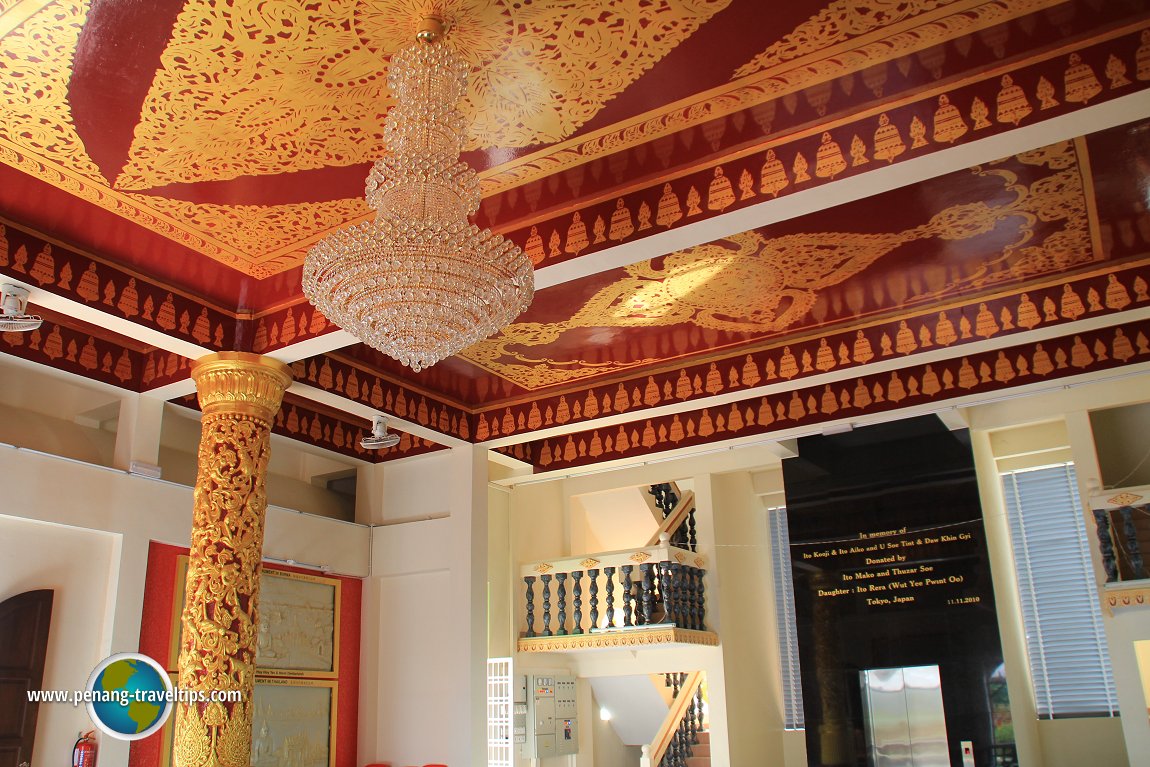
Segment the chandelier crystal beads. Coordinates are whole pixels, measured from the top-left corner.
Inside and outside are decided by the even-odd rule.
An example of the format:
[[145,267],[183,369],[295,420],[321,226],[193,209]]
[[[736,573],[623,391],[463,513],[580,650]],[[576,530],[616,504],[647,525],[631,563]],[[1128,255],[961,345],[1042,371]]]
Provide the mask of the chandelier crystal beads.
[[456,106],[465,91],[468,67],[441,38],[442,21],[428,18],[415,44],[394,54],[387,79],[396,102],[387,115],[384,132],[390,153],[376,162],[366,181],[366,201],[378,212],[374,220],[337,231],[312,247],[304,262],[303,289],[308,298],[325,316],[366,343],[417,371],[428,367],[505,327],[529,306],[534,292],[533,267],[522,250],[495,233],[477,228],[467,219],[478,210],[481,196],[475,172],[459,159],[467,123]]

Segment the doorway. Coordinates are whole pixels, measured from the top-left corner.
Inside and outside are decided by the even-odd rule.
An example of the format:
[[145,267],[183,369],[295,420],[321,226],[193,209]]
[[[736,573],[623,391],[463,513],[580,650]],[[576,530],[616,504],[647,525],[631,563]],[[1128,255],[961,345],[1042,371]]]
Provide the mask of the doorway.
[[938,665],[864,670],[860,672],[869,766],[874,767],[950,767],[950,758]]

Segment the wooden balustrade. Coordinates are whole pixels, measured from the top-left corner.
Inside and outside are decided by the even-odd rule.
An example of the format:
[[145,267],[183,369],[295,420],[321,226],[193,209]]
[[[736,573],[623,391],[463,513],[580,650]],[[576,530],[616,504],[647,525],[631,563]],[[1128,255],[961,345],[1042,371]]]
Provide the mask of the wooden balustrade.
[[654,497],[656,506],[663,514],[663,522],[649,540],[647,545],[654,545],[662,540],[664,536],[673,545],[693,552],[697,551],[697,533],[695,517],[695,499],[692,490],[680,495],[677,486],[673,483],[663,483],[650,486],[649,493]]
[[1091,497],[1091,507],[1095,522],[1099,548],[1107,582],[1143,580],[1150,578],[1145,556],[1150,555],[1150,486],[1117,490],[1113,490]]
[[[526,565],[520,570],[525,587],[523,638],[568,637],[619,630],[624,631],[656,626],[698,632],[706,632],[705,561],[702,556],[682,548],[664,544],[639,549],[596,554],[588,557],[557,560]],[[537,620],[536,603],[542,605],[542,621]]]
[[652,743],[643,747],[642,767],[686,767],[692,754],[692,747],[699,744],[699,733],[703,731],[702,672],[676,672],[666,675],[666,682],[673,690],[673,698],[667,714]]

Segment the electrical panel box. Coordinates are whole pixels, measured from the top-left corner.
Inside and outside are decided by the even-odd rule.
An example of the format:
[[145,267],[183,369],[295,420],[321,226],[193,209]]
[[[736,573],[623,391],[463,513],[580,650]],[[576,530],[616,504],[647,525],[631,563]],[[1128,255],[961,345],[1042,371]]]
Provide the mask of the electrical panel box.
[[578,750],[578,734],[576,681],[574,677],[562,677],[542,674],[525,676],[522,686],[526,693],[526,730],[522,754],[526,758],[541,759],[558,755],[576,754]]
[[555,682],[555,723],[556,755],[572,755],[578,752],[577,702],[576,695],[576,682],[574,677],[556,677]]
[[527,677],[518,675],[515,679],[513,702],[513,744],[520,745],[526,743],[527,737],[527,715],[528,711],[527,696]]

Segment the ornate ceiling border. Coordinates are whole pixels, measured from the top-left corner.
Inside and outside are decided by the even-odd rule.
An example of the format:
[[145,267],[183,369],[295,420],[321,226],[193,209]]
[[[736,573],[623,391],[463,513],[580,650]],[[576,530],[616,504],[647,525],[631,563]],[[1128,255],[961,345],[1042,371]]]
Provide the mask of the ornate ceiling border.
[[178,377],[186,377],[192,361],[177,355],[133,343],[129,339],[96,329],[62,316],[33,307],[44,319],[41,328],[28,332],[0,332],[0,352],[135,392],[143,392],[171,370]]
[[928,405],[974,394],[1004,391],[1023,385],[1054,380],[1150,361],[1150,320],[1139,320],[1049,339],[922,364],[912,364],[893,370],[737,401],[730,404],[642,420],[540,440],[533,447],[537,469],[551,471],[748,436],[753,436],[850,417],[858,417],[920,405]]
[[[274,420],[273,433],[369,463],[380,463],[423,454],[446,448],[440,444],[400,431],[401,440],[395,447],[383,450],[367,450],[360,446],[360,440],[371,433],[371,422],[329,408],[289,392],[285,395],[283,403]],[[173,404],[199,411],[199,406],[195,394],[172,400]]]
[[863,24],[865,32],[852,38],[847,34],[829,46],[815,45],[808,54],[786,60],[731,83],[588,134],[571,139],[480,174],[487,196],[636,144],[641,143],[799,91],[814,84],[828,81],[919,51],[960,36],[968,35],[1059,4],[1064,0],[1007,0],[951,2],[940,10],[932,0],[915,0],[909,18],[890,27]]
[[526,251],[538,269],[781,197],[814,188],[885,165],[915,159],[934,152],[1009,131],[1023,124],[1063,115],[1080,108],[1150,88],[1150,71],[1144,51],[1150,53],[1149,22],[1142,21],[1111,32],[1109,38],[1089,45],[1067,44],[1027,64],[1010,63],[829,121],[823,121],[694,168],[620,194],[616,193],[502,233]]
[[931,350],[953,348],[1032,330],[1075,322],[1081,318],[1116,315],[1131,307],[1150,306],[1150,258],[1134,264],[1114,265],[1088,275],[1019,287],[998,295],[973,297],[924,307],[915,312],[899,314],[865,326],[852,326],[828,331],[704,357],[704,361],[663,368],[605,384],[569,388],[562,393],[478,408],[472,434],[478,442],[624,413],[637,413],[648,409],[778,383],[785,383],[889,359],[908,359]]
[[403,384],[332,355],[320,355],[291,364],[296,380],[381,411],[409,420],[436,431],[470,441],[474,432],[469,411],[462,405]]

